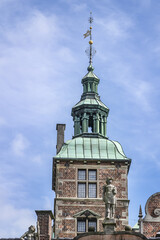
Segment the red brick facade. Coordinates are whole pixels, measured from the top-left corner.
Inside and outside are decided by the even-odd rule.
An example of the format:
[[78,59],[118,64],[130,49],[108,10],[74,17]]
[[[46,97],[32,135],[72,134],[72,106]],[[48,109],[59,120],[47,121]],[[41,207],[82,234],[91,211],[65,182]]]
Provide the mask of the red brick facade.
[[154,237],[155,237],[157,233],[160,229],[160,222],[143,222],[143,233],[147,238]]
[[[102,223],[105,217],[105,205],[102,199],[103,186],[106,184],[106,180],[108,177],[113,179],[113,184],[117,189],[116,200],[117,198],[116,209],[116,220],[117,226],[116,230],[123,230],[128,223],[128,181],[127,183],[128,166],[127,162],[123,162],[119,163],[118,168],[114,162],[102,162],[98,165],[97,162],[89,162],[85,164],[82,162],[78,162],[78,164],[76,160],[66,165],[66,161],[60,161],[54,165],[56,174],[55,193],[56,193],[54,214],[55,216],[55,237],[65,237],[72,238],[77,235],[77,219],[74,215],[82,211],[87,210],[92,211],[98,215],[95,217],[97,220],[97,231],[103,232],[103,228]],[[78,198],[77,194],[78,174],[78,169],[94,170],[94,168],[97,172],[97,198]],[[92,214],[89,218],[93,218]]]

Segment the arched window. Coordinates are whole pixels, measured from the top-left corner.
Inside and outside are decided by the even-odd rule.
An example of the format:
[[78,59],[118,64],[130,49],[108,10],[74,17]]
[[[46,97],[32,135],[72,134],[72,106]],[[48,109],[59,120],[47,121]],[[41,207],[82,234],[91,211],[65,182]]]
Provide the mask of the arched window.
[[93,116],[90,116],[89,118],[88,131],[88,132],[92,133],[93,131]]

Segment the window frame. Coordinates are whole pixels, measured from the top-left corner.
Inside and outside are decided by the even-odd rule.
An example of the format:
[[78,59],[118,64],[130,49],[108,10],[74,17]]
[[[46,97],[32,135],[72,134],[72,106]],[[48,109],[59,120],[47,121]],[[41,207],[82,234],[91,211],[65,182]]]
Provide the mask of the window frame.
[[89,228],[89,222],[95,222],[96,226],[95,228],[95,232],[97,232],[97,219],[95,218],[88,218],[88,230]]
[[[86,182],[78,182],[78,186],[77,191],[78,193],[78,198],[86,198]],[[85,196],[84,197],[80,197],[79,194],[80,196],[79,187],[81,185],[84,184],[84,188]]]
[[[97,179],[97,170],[95,169],[88,169],[88,181],[96,181]],[[95,179],[90,179],[90,174],[89,173],[91,172],[95,172],[96,174],[95,175]]]
[[[86,181],[86,169],[78,169],[78,180],[82,181]],[[80,179],[79,177],[79,173],[83,171],[84,173],[85,171],[85,178],[83,179],[84,178]]]
[[[86,219],[84,218],[79,218],[81,219],[77,219],[77,233],[82,233],[86,232]],[[80,226],[78,226],[80,222],[85,222],[85,231],[78,231],[79,227]]]
[[[97,230],[97,218],[90,217],[88,218],[81,218],[83,217],[79,218],[81,217],[77,218],[77,234],[80,234],[88,232],[89,226],[89,222],[95,222],[96,224],[95,233]],[[78,230],[78,223],[82,221],[85,221],[85,232],[79,231]]]
[[[80,198],[92,198],[90,199],[95,198],[93,199],[97,198],[98,193],[97,186],[98,188],[97,179],[97,169],[87,169],[81,168],[83,169],[78,169],[77,176],[77,197]],[[79,184],[81,184],[81,183],[85,184],[85,197],[79,197],[80,193],[79,195]],[[88,184],[95,184],[95,197],[90,197],[90,191],[89,193],[90,187],[89,187],[90,185]],[[79,176],[80,171],[85,171],[85,180],[83,179],[84,180],[79,179],[80,174]],[[90,181],[89,177],[89,173],[91,172],[94,171],[95,173],[95,179],[92,180],[92,178]]]
[[[90,183],[89,181],[88,186],[88,198],[97,198],[97,183]],[[90,188],[92,184],[92,186],[95,185],[95,187],[94,191],[95,197],[93,197],[93,190],[94,189]],[[91,197],[91,195],[92,195],[92,196]]]

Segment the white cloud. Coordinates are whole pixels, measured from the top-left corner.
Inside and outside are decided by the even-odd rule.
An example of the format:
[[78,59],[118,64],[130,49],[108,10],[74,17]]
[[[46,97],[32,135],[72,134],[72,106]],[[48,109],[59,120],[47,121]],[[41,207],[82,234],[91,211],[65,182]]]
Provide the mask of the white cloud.
[[11,144],[11,148],[14,154],[18,156],[23,156],[26,150],[28,149],[29,145],[30,145],[28,140],[20,133],[16,135]]
[[[152,84],[148,80],[145,80],[145,74],[143,74],[143,70],[137,77],[137,72],[132,65],[136,66],[137,63],[133,63],[131,60],[131,63],[126,62],[120,55],[119,59],[114,57],[110,60],[110,68],[106,71],[108,71],[110,76],[112,76],[110,79],[118,86],[124,90],[127,97],[127,101],[135,104],[144,111],[146,112],[148,111],[149,112],[153,110],[153,107],[151,103],[151,97],[154,91],[154,88]],[[118,62],[115,65],[114,62]],[[134,57],[134,52],[133,55]]]
[[132,29],[133,25],[133,21],[125,15],[123,13],[119,12],[114,14],[108,14],[110,15],[106,18],[96,18],[95,22],[96,22],[97,26],[98,25],[102,28],[103,28],[104,37],[109,36],[107,37],[111,37],[111,41],[120,39],[129,37],[129,31]]
[[43,162],[42,157],[39,155],[37,155],[33,157],[32,158],[31,160],[35,163],[39,165],[41,165]]
[[[5,202],[1,202],[0,200],[0,205],[1,219],[3,219],[3,220],[0,225],[0,233],[1,237],[15,237],[15,236],[19,237],[26,231],[27,231],[29,226],[31,225],[35,225],[35,215],[33,211],[29,209],[21,208],[17,208],[10,204]],[[6,231],[6,225],[9,230],[10,231]]]
[[137,103],[138,103],[143,106],[143,110],[148,111],[150,112],[152,109],[152,107],[150,103],[150,96],[153,89],[152,90],[152,85],[149,83],[142,80],[138,82],[137,81],[136,87],[135,85],[133,90],[132,88],[132,92],[133,94],[136,98]]
[[76,4],[77,3],[73,4],[72,2],[71,7],[71,8],[74,10],[72,11],[79,12],[83,11],[87,9],[87,4],[85,3],[81,3],[79,2]]
[[127,14],[117,9],[113,9],[116,11],[108,10],[107,12],[108,16],[104,18],[95,18],[96,23],[99,27],[98,32],[103,32],[103,36],[101,41],[96,35],[96,37],[100,43],[98,46],[99,47],[98,56],[103,63],[107,65],[105,72],[107,75],[109,80],[113,82],[124,91],[127,101],[131,102],[139,106],[143,111],[148,112],[152,111],[153,107],[151,101],[154,90],[154,88],[151,83],[147,73],[145,63],[146,65],[146,57],[142,50],[136,51],[133,47],[132,38],[136,39],[135,31],[131,31],[136,28],[135,20]]
[[[9,43],[12,48],[16,46],[19,48],[25,47],[26,50],[32,49],[34,47],[32,46],[37,47],[42,46],[48,42],[48,44],[51,44],[51,38],[54,43],[57,38],[58,38],[60,33],[59,30],[58,24],[58,20],[55,15],[46,15],[43,13],[37,10],[32,10],[34,11],[31,11],[29,16],[22,19],[21,18],[21,22],[14,22],[15,25],[13,29],[6,25],[6,29],[2,28],[1,29],[1,33],[5,38],[5,43],[7,44]],[[8,30],[6,31],[4,33],[4,30]],[[48,48],[48,46],[45,47]]]
[[[65,33],[65,28],[62,32],[59,21],[55,15],[48,15],[34,9],[27,17],[20,22],[16,23],[14,28],[6,27],[6,29],[1,28],[2,39],[6,40],[0,42],[0,49],[1,53],[0,60],[0,79],[1,83],[0,102],[0,108],[2,105],[2,117],[10,119],[10,124],[14,125],[21,124],[39,125],[39,123],[46,122],[49,116],[49,114],[59,110],[59,104],[64,101],[62,87],[67,88],[67,78],[71,78],[66,75],[67,64],[75,64],[75,58],[71,50],[67,45],[62,44],[59,40],[63,41],[69,39],[69,35]],[[69,95],[68,91],[65,93]]]
[[72,53],[70,49],[66,47],[62,47],[58,52],[58,56],[62,59],[63,59],[64,62],[72,63],[75,62],[75,58],[74,58]]
[[23,190],[24,181],[21,179],[14,176],[14,181],[10,175],[9,171],[9,167],[5,166],[5,167],[1,165],[0,180],[0,210],[1,214],[0,223],[0,237],[15,237],[15,236],[19,237],[27,230],[30,225],[34,225],[35,223],[35,215],[34,211],[22,205],[23,200],[26,196]]

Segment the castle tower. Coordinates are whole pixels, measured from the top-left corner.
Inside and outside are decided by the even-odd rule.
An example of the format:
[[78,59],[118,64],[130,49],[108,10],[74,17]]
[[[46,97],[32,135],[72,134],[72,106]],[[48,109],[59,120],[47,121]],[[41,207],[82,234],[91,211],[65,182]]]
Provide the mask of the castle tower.
[[[127,177],[131,161],[130,159],[126,157],[120,144],[116,141],[109,140],[106,131],[107,119],[109,111],[108,107],[101,101],[98,92],[98,86],[100,79],[95,75],[92,63],[93,50],[92,45],[92,25],[85,35],[85,37],[90,36],[89,47],[89,65],[87,74],[82,78],[83,92],[80,100],[72,109],[72,115],[74,123],[74,135],[72,139],[64,143],[64,134],[65,124],[57,124],[57,147],[57,154],[53,160],[53,176],[52,185],[55,192],[54,210],[55,224],[55,238],[73,238],[78,234],[90,231],[94,227],[95,231],[103,231],[102,223],[105,217],[105,204],[102,199],[103,187],[105,184],[107,178],[112,178],[113,182],[111,183],[117,188],[115,218],[116,222],[116,230],[124,230],[126,225],[128,224],[128,206],[129,202],[128,197],[128,184]],[[90,25],[94,19],[90,17]]]

